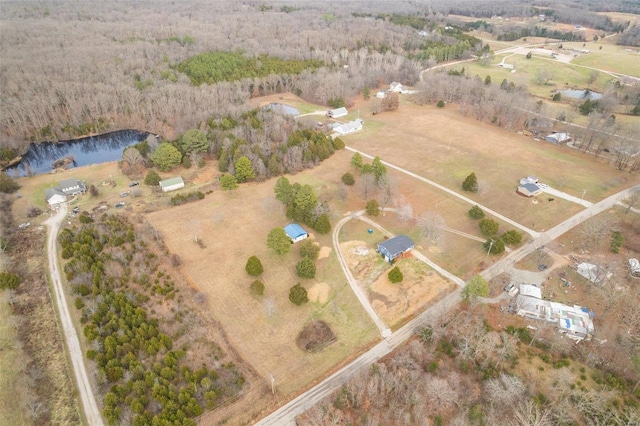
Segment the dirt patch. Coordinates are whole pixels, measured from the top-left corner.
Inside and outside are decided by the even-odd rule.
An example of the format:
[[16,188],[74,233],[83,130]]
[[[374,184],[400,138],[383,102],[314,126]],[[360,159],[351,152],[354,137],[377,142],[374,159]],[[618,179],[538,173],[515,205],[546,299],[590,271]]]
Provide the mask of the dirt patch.
[[327,246],[324,246],[320,248],[318,259],[321,259],[328,258],[332,250],[331,248]]
[[417,259],[407,258],[396,263],[404,275],[404,280],[398,284],[394,284],[389,281],[386,273],[381,274],[370,287],[369,294],[374,308],[387,324],[391,325],[400,323],[416,314],[427,304],[435,300],[442,294],[447,293],[454,285],[442,277],[425,264]]
[[337,340],[335,335],[327,323],[321,320],[317,320],[306,325],[297,337],[296,342],[299,348],[307,352],[318,352],[320,351]]
[[308,291],[308,297],[310,301],[315,302],[322,304],[326,303],[328,299],[330,288],[327,283],[321,282],[313,285]]

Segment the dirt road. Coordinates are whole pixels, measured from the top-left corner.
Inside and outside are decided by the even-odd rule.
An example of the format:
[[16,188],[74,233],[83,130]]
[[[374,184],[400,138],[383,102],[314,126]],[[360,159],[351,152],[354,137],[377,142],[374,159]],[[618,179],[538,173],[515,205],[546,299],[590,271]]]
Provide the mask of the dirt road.
[[88,377],[84,362],[84,358],[76,331],[70,315],[63,289],[57,262],[57,251],[56,240],[59,228],[67,213],[67,204],[62,204],[56,214],[43,223],[48,227],[47,247],[49,268],[53,289],[53,295],[60,319],[65,340],[72,366],[87,423],[91,426],[102,426],[104,423],[92,389]]

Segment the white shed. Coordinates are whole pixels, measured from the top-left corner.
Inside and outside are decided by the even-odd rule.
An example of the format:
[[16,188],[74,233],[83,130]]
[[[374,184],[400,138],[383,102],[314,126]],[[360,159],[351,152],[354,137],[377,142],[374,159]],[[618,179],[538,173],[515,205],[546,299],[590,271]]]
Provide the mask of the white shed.
[[179,176],[160,181],[159,184],[163,192],[168,192],[176,190],[184,187],[185,185],[183,179]]

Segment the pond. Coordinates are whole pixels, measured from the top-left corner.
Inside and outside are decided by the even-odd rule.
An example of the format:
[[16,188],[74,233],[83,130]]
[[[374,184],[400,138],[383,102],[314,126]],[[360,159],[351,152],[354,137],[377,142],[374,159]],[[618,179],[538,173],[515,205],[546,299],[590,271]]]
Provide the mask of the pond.
[[270,103],[263,108],[268,109],[270,109],[285,115],[293,115],[295,116],[300,115],[300,112],[295,108],[291,106],[286,104],[276,103]]
[[591,91],[587,89],[582,90],[574,89],[567,89],[558,92],[563,97],[567,97],[571,98],[587,100],[587,99],[592,100],[597,100],[602,98],[604,96],[600,93]]
[[124,149],[146,139],[148,133],[134,130],[124,130],[70,141],[33,143],[22,159],[20,163],[7,169],[6,173],[12,176],[24,176],[47,173],[51,172],[53,163],[68,158],[73,160],[66,167],[71,168],[120,160]]

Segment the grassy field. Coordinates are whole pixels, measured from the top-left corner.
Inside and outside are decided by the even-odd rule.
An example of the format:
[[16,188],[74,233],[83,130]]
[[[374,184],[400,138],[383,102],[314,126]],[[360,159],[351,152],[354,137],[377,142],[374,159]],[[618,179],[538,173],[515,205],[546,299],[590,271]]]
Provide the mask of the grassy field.
[[[573,64],[597,68],[617,73],[640,77],[640,49],[602,43],[588,43],[586,48],[592,52],[578,57],[571,62]],[[565,48],[570,47],[581,48],[582,44],[574,43],[565,43]]]
[[[266,378],[272,373],[276,378],[279,392],[286,395],[305,386],[377,339],[377,331],[346,283],[334,254],[317,261],[318,272],[314,280],[299,279],[295,273],[295,264],[300,258],[295,245],[292,252],[282,257],[271,254],[266,245],[266,237],[271,228],[288,224],[281,204],[273,196],[274,179],[263,183],[243,185],[237,191],[230,193],[215,192],[201,201],[150,214],[148,218],[159,230],[170,250],[178,254],[183,262],[184,271],[192,285],[207,295],[213,314],[222,324],[233,345],[244,359]],[[347,168],[349,157],[341,152],[316,168],[291,177],[290,181],[312,185],[322,201],[332,194],[327,187],[335,185],[341,170]],[[307,322],[317,319],[325,319],[337,336],[337,342],[319,354],[307,354],[295,345],[296,336]],[[327,300],[297,307],[288,300],[289,288],[300,281],[308,291],[316,285],[328,285],[330,289]],[[262,277],[266,286],[264,298],[253,298],[248,291],[252,279],[244,270],[246,259],[255,254],[262,260],[265,271]],[[332,247],[330,236],[316,236],[321,247]],[[196,233],[206,247],[202,248],[193,241]]]
[[24,377],[21,373],[23,366],[21,360],[21,351],[16,347],[15,343],[17,339],[14,326],[12,324],[12,315],[10,306],[8,302],[8,293],[5,291],[0,293],[0,348],[0,392],[0,424],[5,425],[24,425],[32,423],[26,416],[25,408],[26,406],[24,399]]

